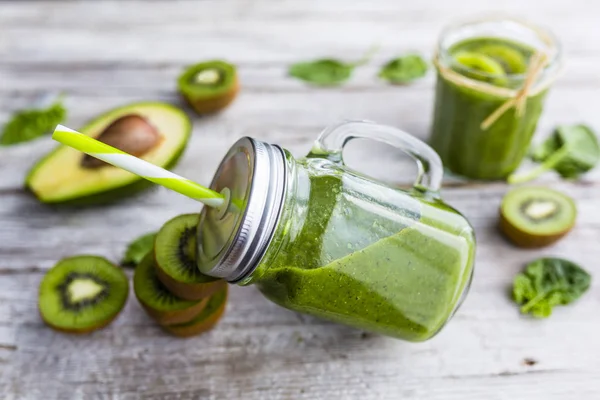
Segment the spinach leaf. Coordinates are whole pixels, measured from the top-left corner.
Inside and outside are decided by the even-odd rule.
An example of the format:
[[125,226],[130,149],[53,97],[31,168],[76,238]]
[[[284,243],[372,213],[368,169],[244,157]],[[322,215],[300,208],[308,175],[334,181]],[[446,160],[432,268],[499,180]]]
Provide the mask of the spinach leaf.
[[428,66],[421,56],[414,54],[410,54],[405,56],[393,59],[383,66],[378,75],[382,79],[394,84],[402,84],[410,82],[424,76],[428,70]]
[[25,110],[15,113],[11,119],[5,126],[0,141],[0,145],[6,146],[29,141],[39,137],[54,130],[56,126],[65,120],[67,112],[59,100],[45,109],[35,109]]
[[290,66],[288,73],[291,76],[317,86],[335,86],[345,82],[350,78],[355,68],[359,66],[367,63],[372,56],[377,50],[377,46],[373,46],[359,61],[352,63],[348,63],[333,59],[320,59],[313,61],[296,63]]
[[346,63],[332,59],[322,59],[310,62],[301,62],[292,65],[289,70],[289,75],[315,85],[320,86],[329,86],[338,85],[349,79],[356,65]]
[[515,277],[513,287],[513,296],[516,303],[522,306],[521,313],[526,314],[528,313],[538,318],[545,318],[551,316],[553,306],[567,305],[578,299],[589,289],[591,282],[591,276],[575,263],[559,258],[541,258],[528,264],[524,272]]
[[124,257],[121,262],[121,266],[135,268],[149,252],[153,250],[156,233],[150,233],[139,237],[129,244]]
[[576,179],[581,175],[594,168],[600,160],[600,147],[595,133],[588,127],[584,125],[573,125],[571,126],[560,126],[556,128],[551,137],[533,150],[530,156],[533,161],[540,163],[538,167],[524,173],[511,175],[508,179],[508,183],[521,183],[529,181],[536,178],[549,170],[554,170],[566,179]]

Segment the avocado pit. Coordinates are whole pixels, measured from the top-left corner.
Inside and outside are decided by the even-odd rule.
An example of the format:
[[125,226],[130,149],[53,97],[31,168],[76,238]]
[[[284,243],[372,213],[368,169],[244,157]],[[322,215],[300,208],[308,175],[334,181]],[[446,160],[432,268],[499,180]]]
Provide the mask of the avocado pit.
[[[140,157],[147,153],[160,143],[161,137],[158,131],[143,117],[137,114],[130,114],[118,118],[105,128],[102,132],[96,139],[106,144],[123,151],[136,157]],[[85,168],[97,168],[108,165],[107,163],[89,155],[84,155],[81,161],[81,166]]]

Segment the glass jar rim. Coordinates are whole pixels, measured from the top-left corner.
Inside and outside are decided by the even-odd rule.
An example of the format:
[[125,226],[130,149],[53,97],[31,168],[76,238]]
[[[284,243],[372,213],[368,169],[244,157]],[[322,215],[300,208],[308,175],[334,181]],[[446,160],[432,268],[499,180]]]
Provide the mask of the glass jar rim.
[[[508,16],[490,16],[473,19],[468,19],[456,22],[445,27],[440,34],[438,39],[435,58],[444,65],[449,66],[456,66],[456,62],[449,52],[452,46],[445,45],[444,40],[452,33],[467,27],[480,25],[488,23],[505,23],[512,24],[531,31],[547,48],[546,53],[550,52],[552,56],[548,61],[542,70],[541,76],[546,80],[545,75],[549,75],[554,76],[560,69],[562,62],[562,49],[557,37],[550,30],[522,19]],[[523,80],[527,77],[528,71],[516,74],[510,74],[502,75],[502,77],[514,80]],[[498,78],[500,75],[477,71],[478,74],[485,78]],[[466,79],[472,80],[473,79],[461,74]],[[462,68],[468,69],[468,67],[457,65]],[[499,39],[503,36],[497,36]]]

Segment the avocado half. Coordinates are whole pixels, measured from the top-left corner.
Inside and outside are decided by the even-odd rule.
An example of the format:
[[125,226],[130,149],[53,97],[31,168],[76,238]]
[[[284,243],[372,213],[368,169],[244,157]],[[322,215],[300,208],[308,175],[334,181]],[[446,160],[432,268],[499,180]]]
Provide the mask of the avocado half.
[[[26,178],[26,186],[42,203],[57,204],[95,204],[112,202],[150,187],[152,183],[131,173],[109,165],[98,168],[87,168],[82,165],[84,154],[67,146],[61,145],[42,158],[30,171]],[[91,137],[97,137],[115,120],[128,115],[137,115],[146,119],[158,132],[161,138],[160,142],[140,158],[163,168],[170,169],[176,165],[186,146],[191,132],[191,122],[182,110],[169,104],[158,102],[141,102],[127,105],[109,111],[95,118],[78,131]]]

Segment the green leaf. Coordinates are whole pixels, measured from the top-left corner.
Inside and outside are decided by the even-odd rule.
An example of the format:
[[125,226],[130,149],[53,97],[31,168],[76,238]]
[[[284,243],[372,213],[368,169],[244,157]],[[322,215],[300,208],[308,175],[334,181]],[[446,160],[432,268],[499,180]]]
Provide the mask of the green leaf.
[[302,62],[294,64],[289,68],[289,75],[315,85],[320,86],[329,86],[338,85],[349,79],[356,65],[346,63],[332,59],[322,59],[310,62]]
[[522,305],[521,312],[539,318],[545,318],[551,315],[553,307],[560,305],[567,305],[578,299],[589,289],[591,282],[591,276],[578,265],[567,260],[556,258],[542,258],[529,263],[526,267],[524,272],[516,276],[513,285],[513,296],[516,303]]
[[155,233],[150,233],[139,237],[129,244],[124,257],[121,262],[121,265],[125,267],[131,267],[135,268],[142,260],[153,248],[156,235],[156,231]]
[[515,277],[513,287],[513,293],[515,302],[519,304],[523,304],[529,299],[535,297],[535,291],[533,285],[531,281],[525,274],[520,274]]
[[383,66],[378,75],[382,79],[394,84],[404,84],[425,76],[428,69],[428,66],[421,56],[415,54],[412,54],[393,59]]
[[301,62],[293,64],[289,67],[288,74],[291,76],[317,86],[334,86],[342,84],[350,78],[355,68],[368,62],[374,53],[378,50],[378,46],[373,46],[361,59],[353,63],[349,63],[333,59],[320,59],[308,62]]
[[530,152],[530,157],[533,161],[537,163],[541,163],[545,160],[552,154],[558,150],[561,146],[558,140],[558,135],[552,135],[543,142],[537,146],[533,148]]
[[35,109],[25,110],[15,113],[11,119],[5,126],[0,141],[0,145],[6,146],[29,141],[37,138],[54,130],[56,126],[65,120],[67,113],[60,101],[45,109]]
[[570,126],[559,126],[548,139],[531,151],[530,158],[541,165],[525,173],[513,174],[508,179],[509,183],[522,183],[534,179],[548,171],[554,170],[565,179],[575,179],[594,168],[600,160],[600,146],[597,138],[592,129],[584,125],[574,125]]

